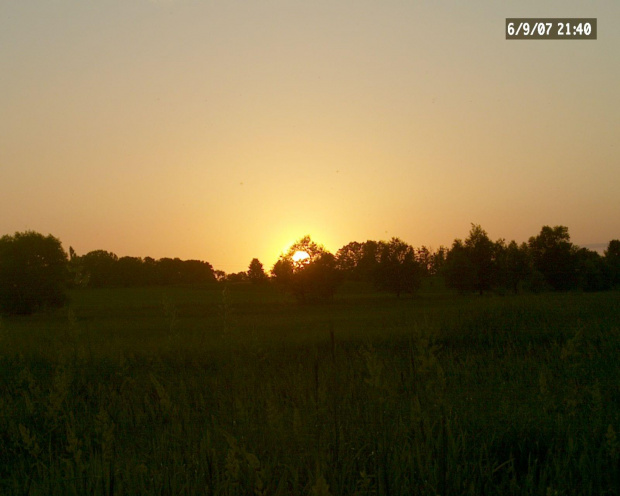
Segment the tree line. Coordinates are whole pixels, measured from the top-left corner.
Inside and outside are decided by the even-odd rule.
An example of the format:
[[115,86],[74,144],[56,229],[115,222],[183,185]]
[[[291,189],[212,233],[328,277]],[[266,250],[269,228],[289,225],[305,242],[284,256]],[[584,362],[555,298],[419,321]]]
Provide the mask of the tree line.
[[[41,308],[62,306],[66,300],[65,290],[70,287],[117,287],[248,282],[257,284],[272,283],[293,295],[299,302],[310,303],[331,300],[339,286],[346,280],[373,284],[377,289],[392,292],[398,297],[405,293],[415,293],[420,287],[422,280],[429,277],[442,278],[447,287],[462,293],[472,292],[509,291],[516,293],[523,291],[569,290],[600,291],[620,286],[620,240],[610,241],[603,257],[594,251],[573,245],[566,226],[543,227],[539,234],[520,244],[503,240],[492,241],[482,226],[473,224],[466,240],[455,239],[451,247],[432,250],[424,246],[416,248],[398,238],[385,241],[350,242],[333,254],[307,236],[300,239],[281,255],[268,274],[256,257],[251,261],[247,271],[230,274],[215,269],[206,261],[163,258],[120,257],[110,252],[97,249],[79,257],[71,247],[68,255],[57,238],[30,231],[0,237],[0,311],[7,313],[28,314]],[[308,257],[295,259],[296,252],[304,252]]]
[[115,286],[120,287],[166,285],[200,284],[216,282],[213,266],[207,262],[196,260],[181,260],[177,258],[163,258],[156,260],[150,257],[141,258],[137,257],[119,257],[113,253],[102,250],[92,251],[82,256],[75,255],[74,250],[70,247],[68,269],[71,277],[70,285],[86,287],[106,287]]
[[[281,255],[271,271],[271,280],[303,302],[330,300],[341,282],[347,280],[371,283],[378,289],[393,292],[397,297],[404,293],[416,293],[423,279],[428,277],[443,278],[446,286],[461,293],[475,292],[482,294],[493,291],[518,293],[524,291],[537,292],[553,290],[560,291],[570,290],[599,291],[609,290],[620,285],[620,240],[611,240],[603,256],[595,251],[571,243],[568,228],[564,226],[543,226],[539,234],[520,244],[514,241],[506,242],[503,238],[493,242],[481,225],[473,224],[466,240],[455,239],[450,249],[443,246],[434,251],[423,245],[417,249],[398,238],[384,241],[351,242],[339,249],[334,256],[307,236],[297,241],[286,253]],[[229,275],[227,280],[238,282],[246,281],[257,282],[266,280],[268,276],[255,268],[259,260],[254,259],[248,271]],[[292,258],[297,251],[305,251],[309,257],[298,261]]]

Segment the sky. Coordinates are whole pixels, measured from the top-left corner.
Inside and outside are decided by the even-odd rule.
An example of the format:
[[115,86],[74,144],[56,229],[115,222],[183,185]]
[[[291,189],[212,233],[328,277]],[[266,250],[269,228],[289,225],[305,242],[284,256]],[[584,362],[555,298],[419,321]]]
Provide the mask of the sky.
[[[524,0],[431,1],[304,0],[203,1],[193,0],[0,0],[0,235],[29,230],[54,235],[80,255],[99,248],[124,256],[205,260],[227,273],[245,270],[255,256],[269,269],[286,247],[306,234],[334,253],[348,242],[400,238],[413,245],[436,248],[468,235],[472,223],[480,224],[492,239],[526,241],[545,225],[568,225],[572,241],[581,246],[605,245],[620,232],[620,1]],[[505,39],[506,17],[597,17],[599,38],[594,41],[518,41]]]

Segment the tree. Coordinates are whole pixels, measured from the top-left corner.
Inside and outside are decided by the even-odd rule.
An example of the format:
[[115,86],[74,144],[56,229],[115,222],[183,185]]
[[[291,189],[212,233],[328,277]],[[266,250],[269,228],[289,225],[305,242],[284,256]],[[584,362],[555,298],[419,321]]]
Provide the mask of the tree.
[[475,289],[482,295],[484,291],[490,290],[493,284],[496,273],[495,254],[495,248],[494,244],[489,238],[486,232],[478,225],[472,224],[469,236],[465,241],[465,246],[474,268],[474,279],[473,284]]
[[[336,290],[341,281],[340,274],[336,267],[336,258],[322,246],[317,244],[311,240],[310,236],[305,236],[293,244],[286,253],[281,255],[278,261],[273,265],[272,272],[275,283],[292,294],[301,303],[312,303],[332,300]],[[298,252],[304,252],[309,256],[295,260],[294,255]]]
[[357,269],[360,261],[363,255],[363,243],[355,242],[351,242],[337,250],[336,256],[336,264],[338,269],[350,279],[355,279],[357,275]]
[[573,255],[575,250],[571,242],[567,227],[563,226],[556,226],[552,228],[548,226],[543,226],[538,236],[529,238],[528,244],[532,257],[534,268],[542,274],[546,282],[555,290],[566,290],[575,287],[577,282],[576,271],[576,260]]
[[51,235],[47,236],[31,231],[21,233],[16,232],[14,236],[5,235],[0,240],[0,310],[12,314],[29,314],[45,306],[56,307],[62,306],[66,300],[65,290],[69,275],[67,266],[68,262],[67,255],[62,248],[61,242]]
[[84,268],[83,264],[82,257],[78,256],[73,248],[69,246],[69,260],[68,264],[69,278],[68,285],[71,287],[85,287],[88,285],[88,281],[89,277]]
[[611,284],[615,286],[620,284],[620,240],[613,239],[615,240],[610,241],[607,248],[604,252],[605,258],[606,263],[609,268],[610,276],[611,280]]
[[267,281],[268,277],[264,270],[263,265],[257,258],[253,258],[248,267],[247,276],[248,280],[254,284],[258,284]]
[[381,243],[376,241],[368,240],[362,243],[356,242],[351,242],[339,249],[336,255],[336,264],[339,271],[348,279],[358,281],[372,282],[374,277],[375,270],[379,262]]
[[240,272],[228,274],[226,276],[226,282],[233,283],[244,283],[248,281],[248,275],[245,271],[240,271]]
[[337,289],[341,281],[341,276],[336,267],[335,258],[333,254],[326,251],[316,255],[310,263],[305,264],[294,272],[293,279],[293,291],[299,301],[312,303],[323,302],[332,300]]
[[116,254],[102,250],[95,250],[83,255],[80,259],[88,286],[93,287],[102,287],[112,285],[116,283],[116,277],[117,273],[116,266],[118,259]]
[[447,254],[449,250],[445,246],[441,246],[431,255],[430,274],[432,275],[436,275],[441,273],[446,263]]
[[433,255],[429,248],[422,246],[416,250],[416,259],[424,276],[431,275],[431,272]]
[[462,240],[456,239],[453,243],[452,248],[447,252],[446,261],[444,265],[444,272],[447,287],[455,289],[462,293],[474,290],[475,268],[470,258],[467,250]]
[[211,265],[207,262],[196,260],[187,260],[183,261],[178,258],[162,258],[156,262],[155,266],[158,274],[158,279],[160,284],[168,285],[183,284],[198,284],[215,282],[216,278]]
[[119,258],[115,265],[116,272],[115,283],[124,286],[134,286],[145,285],[145,266],[143,260],[138,257],[131,257],[127,256]]
[[469,236],[465,241],[455,240],[452,248],[447,257],[446,264],[446,282],[449,286],[462,291],[478,291],[480,295],[494,285],[497,272],[497,244],[493,243],[480,225],[471,224]]
[[415,251],[411,246],[398,238],[392,238],[388,243],[382,242],[379,260],[374,273],[375,284],[377,288],[395,293],[398,298],[403,292],[414,293],[419,288],[422,271],[419,264],[416,260]]
[[499,269],[501,273],[504,284],[515,293],[518,293],[520,288],[523,284],[532,274],[532,263],[527,244],[523,243],[519,246],[513,239],[503,252],[503,256],[501,265]]
[[215,277],[212,265],[206,261],[198,260],[184,260],[179,263],[180,278],[178,282],[182,284],[202,284],[215,282]]
[[612,276],[610,268],[603,257],[596,252],[585,248],[580,248],[574,253],[576,269],[577,286],[581,289],[588,292],[609,290],[612,286]]

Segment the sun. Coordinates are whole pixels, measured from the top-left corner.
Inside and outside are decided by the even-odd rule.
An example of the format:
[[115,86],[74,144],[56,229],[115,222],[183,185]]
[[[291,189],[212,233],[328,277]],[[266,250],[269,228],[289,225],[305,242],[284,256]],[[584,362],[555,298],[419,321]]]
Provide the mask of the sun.
[[310,258],[309,254],[305,251],[300,251],[298,250],[293,254],[292,259],[295,263],[304,263],[304,261]]

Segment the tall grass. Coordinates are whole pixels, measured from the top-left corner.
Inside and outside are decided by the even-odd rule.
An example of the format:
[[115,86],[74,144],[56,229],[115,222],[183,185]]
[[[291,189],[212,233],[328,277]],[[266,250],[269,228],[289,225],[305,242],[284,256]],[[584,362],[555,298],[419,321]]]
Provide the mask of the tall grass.
[[266,494],[363,495],[412,494],[620,494],[620,366],[619,293],[528,296],[495,298],[421,297],[399,301],[379,295],[344,293],[331,306],[301,307],[266,289],[249,289],[242,286],[225,289],[109,290],[76,292],[69,310],[24,318],[4,318],[0,324],[0,494]]

